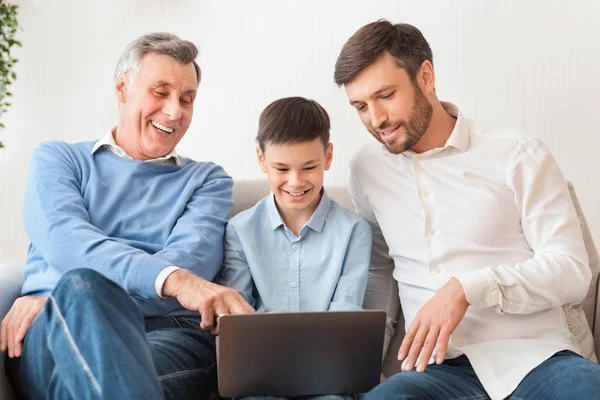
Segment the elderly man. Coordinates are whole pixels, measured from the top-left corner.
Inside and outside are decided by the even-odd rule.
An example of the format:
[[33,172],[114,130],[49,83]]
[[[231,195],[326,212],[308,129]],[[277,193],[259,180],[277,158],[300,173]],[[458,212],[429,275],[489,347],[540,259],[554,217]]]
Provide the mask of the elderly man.
[[31,242],[24,272],[23,297],[17,300],[2,323],[0,349],[8,350],[7,374],[21,398],[191,399],[207,398],[216,384],[215,340],[213,336],[215,315],[254,311],[237,292],[211,283],[222,263],[222,239],[231,204],[232,180],[221,167],[209,162],[197,162],[177,155],[175,147],[190,126],[201,71],[195,60],[198,51],[193,44],[166,33],[144,35],[128,45],[118,62],[115,75],[115,87],[119,105],[119,123],[98,141],[70,144],[59,142],[42,143],[33,153],[24,207],[25,227]]
[[565,180],[546,145],[538,139],[527,138],[512,130],[493,128],[465,119],[454,105],[437,99],[431,48],[417,27],[380,20],[362,27],[345,43],[335,66],[335,83],[344,86],[350,102],[369,131],[379,142],[363,148],[352,161],[351,193],[358,212],[372,223],[374,238],[370,279],[366,302],[372,307],[386,308],[395,317],[398,304],[398,293],[392,293],[393,277],[398,281],[399,295],[408,330],[398,354],[406,371],[389,378],[367,395],[367,399],[506,399],[599,399],[600,366],[581,357],[582,349],[571,335],[561,305],[584,299],[592,276],[580,228]]

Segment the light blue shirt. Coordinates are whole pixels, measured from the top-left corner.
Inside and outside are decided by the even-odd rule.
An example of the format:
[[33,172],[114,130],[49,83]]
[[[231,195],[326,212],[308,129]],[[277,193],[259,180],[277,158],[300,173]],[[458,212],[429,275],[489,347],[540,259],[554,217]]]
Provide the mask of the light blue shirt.
[[322,199],[308,222],[302,228],[297,236],[287,228],[276,207],[273,194],[264,198],[253,207],[238,214],[230,220],[226,228],[224,266],[220,276],[220,283],[237,290],[259,312],[269,311],[296,312],[338,310],[361,310],[366,287],[372,240],[370,225],[361,217],[339,205],[323,191]]

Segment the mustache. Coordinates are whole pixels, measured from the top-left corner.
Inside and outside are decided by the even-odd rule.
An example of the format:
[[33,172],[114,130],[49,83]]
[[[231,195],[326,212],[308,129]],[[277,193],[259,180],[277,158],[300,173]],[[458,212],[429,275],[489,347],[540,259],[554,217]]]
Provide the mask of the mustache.
[[373,130],[379,133],[381,131],[388,130],[386,129],[392,128],[396,129],[400,127],[405,125],[405,121],[398,121],[393,123],[389,121],[384,121],[382,124],[376,127],[373,127]]

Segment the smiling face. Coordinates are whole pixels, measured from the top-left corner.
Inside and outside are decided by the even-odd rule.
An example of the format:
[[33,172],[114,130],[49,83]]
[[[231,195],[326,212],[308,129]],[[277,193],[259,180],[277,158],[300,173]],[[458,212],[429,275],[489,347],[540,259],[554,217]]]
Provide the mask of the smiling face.
[[[363,124],[375,138],[385,145],[391,153],[398,154],[410,149],[417,144],[428,128],[433,114],[433,107],[417,83],[411,80],[405,69],[399,67],[394,59],[389,53],[385,52],[377,61],[365,68],[351,81],[345,84],[345,89],[351,105],[355,107]],[[430,64],[427,60],[424,64],[427,68]]]
[[261,168],[267,175],[270,188],[274,194],[276,203],[280,212],[285,221],[287,216],[301,213],[309,217],[317,207],[321,198],[321,190],[323,186],[324,171],[328,170],[331,164],[333,148],[331,142],[325,150],[321,138],[308,142],[274,145],[266,142],[264,153],[258,146],[256,151]]
[[[191,124],[193,112],[193,105],[197,89],[197,78],[194,64],[180,64],[171,57],[150,52],[142,59],[139,71],[133,71],[123,74],[117,79],[116,88],[119,101],[119,123],[115,135],[115,141],[128,155],[137,160],[145,160],[163,157],[171,152],[182,138]],[[130,80],[128,74],[134,74]]]

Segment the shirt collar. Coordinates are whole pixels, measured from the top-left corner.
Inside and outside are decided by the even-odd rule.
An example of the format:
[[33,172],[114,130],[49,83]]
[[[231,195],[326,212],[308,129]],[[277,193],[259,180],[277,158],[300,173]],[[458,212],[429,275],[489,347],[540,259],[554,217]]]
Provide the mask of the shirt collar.
[[[331,205],[331,201],[323,187],[322,192],[322,197],[317,207],[309,220],[305,225],[317,232],[321,232],[322,230]],[[276,206],[274,194],[271,191],[267,203],[267,207],[272,230],[274,230],[285,224]],[[303,226],[302,230],[304,230]]]
[[[442,101],[441,103],[443,107],[448,114],[456,119],[455,126],[445,144],[442,148],[433,149],[420,154],[424,156],[435,154],[449,147],[455,148],[461,152],[468,150],[469,140],[469,131],[468,124],[466,124],[463,116],[457,106],[449,102]],[[411,150],[406,150],[403,154],[413,159],[416,153]]]
[[461,152],[465,152],[468,148],[469,142],[469,134],[468,125],[465,123],[464,118],[457,106],[451,103],[442,101],[441,103],[444,108],[448,114],[457,119],[455,126],[451,134],[446,143],[445,147],[451,146],[457,149]]
[[[119,157],[123,158],[134,159],[127,154],[121,147],[117,145],[113,135],[116,128],[112,128],[99,140],[95,143],[92,149],[92,154],[102,147],[105,147]],[[157,165],[173,165],[180,166],[180,159],[178,154],[174,148],[173,151],[162,157],[143,161],[146,162]]]

